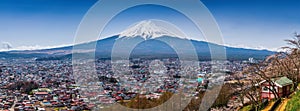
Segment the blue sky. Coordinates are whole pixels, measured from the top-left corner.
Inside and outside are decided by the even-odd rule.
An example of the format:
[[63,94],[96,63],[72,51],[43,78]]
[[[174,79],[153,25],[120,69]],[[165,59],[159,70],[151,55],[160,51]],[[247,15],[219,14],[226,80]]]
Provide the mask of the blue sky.
[[97,0],[0,0],[0,42],[7,42],[11,44],[15,48],[19,47],[24,48],[34,48],[43,47],[64,45],[68,44],[72,44],[74,35],[75,35],[77,27],[86,12]]
[[289,39],[293,37],[293,33],[297,31],[298,33],[300,30],[300,19],[299,8],[300,0],[203,0],[202,2],[207,6],[216,19],[223,33],[225,42],[228,44],[253,47],[264,47],[270,49],[275,49],[284,45],[285,45],[284,39]]
[[[92,5],[98,1],[95,0],[0,0],[0,43],[10,43],[14,48],[21,49],[30,49],[60,46],[74,43],[73,42],[77,28],[85,14]],[[300,3],[298,0],[201,0],[207,7],[215,18],[223,34],[225,43],[232,46],[251,48],[255,48],[259,49],[264,48],[275,50],[285,44],[284,39],[288,39],[293,37],[293,33],[297,31],[300,32],[300,15],[297,7]],[[180,13],[165,7],[155,6],[140,6],[126,10],[115,17],[108,25],[104,32],[104,36],[112,35],[121,31],[133,23],[147,19],[158,19],[167,21],[176,25],[186,33],[196,39],[203,40],[200,36],[199,32],[194,28],[192,23]]]

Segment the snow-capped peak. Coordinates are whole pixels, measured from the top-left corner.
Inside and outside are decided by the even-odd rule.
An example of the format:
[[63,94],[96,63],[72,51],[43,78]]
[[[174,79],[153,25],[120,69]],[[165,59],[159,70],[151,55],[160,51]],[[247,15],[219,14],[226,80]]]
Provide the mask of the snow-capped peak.
[[164,36],[177,37],[183,37],[179,35],[171,32],[171,31],[159,25],[156,21],[146,20],[144,21],[142,21],[120,33],[119,37],[122,38],[128,38],[141,37],[145,39],[152,39]]

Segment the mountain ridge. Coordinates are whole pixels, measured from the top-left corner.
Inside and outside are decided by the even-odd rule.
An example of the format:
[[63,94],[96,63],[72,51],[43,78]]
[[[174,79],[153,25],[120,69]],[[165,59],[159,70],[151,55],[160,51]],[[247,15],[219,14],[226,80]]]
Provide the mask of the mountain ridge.
[[[210,53],[209,45],[214,45],[220,47],[224,47],[226,54],[228,60],[247,60],[248,58],[263,59],[270,55],[275,54],[276,53],[271,51],[265,50],[261,50],[249,49],[229,47],[203,41],[189,40],[192,44],[195,50],[198,55],[199,60],[210,60],[211,54]],[[169,45],[161,42],[161,41],[154,39],[149,39],[144,41],[135,47],[131,54],[132,57],[160,58],[171,57],[178,57],[178,56],[172,47],[168,46]],[[41,50],[25,51],[21,51],[5,52],[5,54],[10,54],[15,56],[12,57],[20,57],[24,56],[27,58],[37,58],[47,60],[47,58],[57,59],[70,58],[72,57],[72,51],[74,46],[66,46],[68,47],[63,47]],[[118,35],[110,37],[103,39],[87,43],[75,45],[75,46],[82,45],[78,47],[84,49],[89,49],[93,48],[97,50],[95,50],[95,54],[97,58],[111,58],[111,51],[116,41],[120,40]],[[181,40],[187,40],[185,39],[175,38],[166,36],[165,39],[169,39],[171,41],[176,39]],[[66,53],[59,53],[60,51]],[[130,39],[136,39],[135,37]],[[10,56],[5,56],[8,58]],[[84,54],[86,53],[81,53]]]
[[[150,58],[173,57],[178,57],[178,53],[187,57],[195,52],[200,60],[211,60],[211,52],[214,52],[216,54],[224,54],[210,49],[213,47],[223,48],[226,52],[227,59],[234,60],[245,60],[251,57],[257,59],[263,59],[267,56],[274,54],[275,52],[270,51],[266,50],[259,50],[239,48],[235,48],[208,42],[189,39],[185,37],[180,34],[176,34],[176,29],[171,29],[171,26],[169,26],[170,31],[154,21],[143,21],[130,27],[119,34],[99,40],[85,43],[78,44],[71,46],[60,47],[48,49],[33,50],[27,51],[15,51],[1,52],[0,55],[7,58],[13,57],[40,58],[70,58],[73,52],[78,53],[90,55],[94,53],[97,58],[110,58],[113,50],[117,43],[122,50],[118,50],[117,54],[121,57],[126,56],[126,51],[130,50],[128,46],[133,44],[138,43],[130,53],[130,57],[136,57],[138,58],[143,57]],[[181,51],[183,52],[175,52],[177,51]]]

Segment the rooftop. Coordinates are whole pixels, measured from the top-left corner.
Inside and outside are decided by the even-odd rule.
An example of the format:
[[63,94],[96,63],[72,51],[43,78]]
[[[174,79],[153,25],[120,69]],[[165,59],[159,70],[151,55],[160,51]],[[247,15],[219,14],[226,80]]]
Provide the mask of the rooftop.
[[282,86],[284,86],[288,85],[293,84],[293,81],[289,79],[286,77],[282,77],[280,78],[274,82]]

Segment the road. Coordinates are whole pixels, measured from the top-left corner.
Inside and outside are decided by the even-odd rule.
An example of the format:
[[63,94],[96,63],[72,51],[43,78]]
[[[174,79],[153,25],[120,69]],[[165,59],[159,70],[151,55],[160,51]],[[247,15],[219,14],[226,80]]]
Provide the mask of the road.
[[286,98],[282,101],[284,102],[281,102],[280,106],[275,110],[277,111],[284,111],[286,107],[287,103],[289,99]]
[[17,97],[15,95],[15,99],[14,102],[12,106],[9,110],[12,111],[14,111],[14,107],[15,107],[17,101]]
[[267,107],[262,110],[263,111],[270,111],[270,110],[274,104],[276,102],[272,101],[267,105],[269,106],[265,106]]

